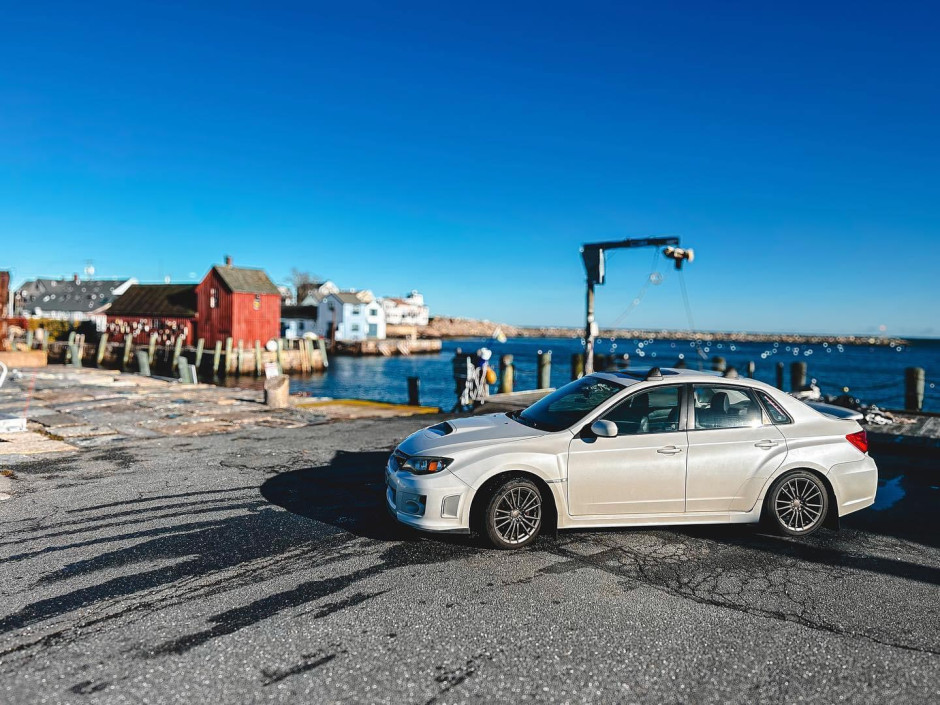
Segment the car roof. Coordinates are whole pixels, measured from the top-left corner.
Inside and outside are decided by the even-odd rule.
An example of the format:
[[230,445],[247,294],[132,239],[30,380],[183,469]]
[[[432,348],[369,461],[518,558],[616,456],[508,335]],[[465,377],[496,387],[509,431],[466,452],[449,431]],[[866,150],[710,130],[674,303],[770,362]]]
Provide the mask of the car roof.
[[[642,368],[631,368],[624,370],[601,372],[595,372],[592,376],[628,385],[643,381],[656,382],[679,382],[683,383],[698,382],[714,383],[716,379],[725,380],[730,383],[742,383],[754,386],[759,386],[755,379],[736,377],[724,377],[720,372],[665,367],[657,368],[644,367]],[[650,372],[658,369],[659,375],[650,376]]]

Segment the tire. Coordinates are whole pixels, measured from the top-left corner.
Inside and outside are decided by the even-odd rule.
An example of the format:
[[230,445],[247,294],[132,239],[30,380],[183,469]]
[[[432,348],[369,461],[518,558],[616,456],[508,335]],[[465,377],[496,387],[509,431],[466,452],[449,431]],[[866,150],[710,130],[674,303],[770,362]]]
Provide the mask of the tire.
[[788,536],[809,536],[823,526],[828,512],[828,491],[823,481],[813,472],[798,470],[784,474],[774,483],[767,495],[764,513],[767,525],[776,533]]
[[541,531],[544,514],[543,498],[538,487],[530,479],[514,478],[504,482],[493,491],[486,505],[482,519],[484,536],[493,547],[504,550],[521,548],[533,542]]

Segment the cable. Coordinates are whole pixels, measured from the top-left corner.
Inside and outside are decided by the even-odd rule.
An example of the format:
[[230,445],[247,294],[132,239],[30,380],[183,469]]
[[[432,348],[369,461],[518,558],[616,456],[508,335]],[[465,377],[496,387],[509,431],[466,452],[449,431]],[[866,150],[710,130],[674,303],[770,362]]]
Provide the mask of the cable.
[[708,359],[701,348],[701,341],[695,335],[696,330],[692,313],[690,302],[685,283],[683,270],[681,268],[678,270],[681,293],[689,324],[690,334],[696,346],[696,350],[700,360]]

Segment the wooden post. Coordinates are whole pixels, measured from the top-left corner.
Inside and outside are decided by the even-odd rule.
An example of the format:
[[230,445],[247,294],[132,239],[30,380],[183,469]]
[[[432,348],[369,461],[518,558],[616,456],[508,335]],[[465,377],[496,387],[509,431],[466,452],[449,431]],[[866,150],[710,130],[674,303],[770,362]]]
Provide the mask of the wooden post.
[[802,389],[806,385],[807,367],[807,363],[803,362],[793,362],[791,365],[791,391],[797,391]]
[[321,356],[322,363],[324,368],[327,368],[329,365],[327,354],[326,343],[323,338],[318,338],[317,341]]
[[27,350],[32,350],[33,344],[33,338],[34,334],[32,329],[28,329],[26,333],[26,342]]
[[155,333],[151,333],[148,348],[148,361],[149,365],[153,365],[155,360],[156,348],[158,335],[154,332]]
[[746,366],[746,373],[748,378],[754,378],[756,367],[755,361],[749,361]]
[[264,383],[264,400],[266,405],[276,408],[285,408],[289,407],[289,380],[287,376],[283,375],[267,378]]
[[255,364],[255,370],[256,376],[261,376],[263,373],[263,361],[261,345],[259,340],[256,340],[254,344]]
[[183,340],[183,335],[177,335],[175,343],[173,357],[171,367],[171,371],[176,371],[178,370],[180,358],[182,350]]
[[225,365],[224,369],[227,374],[233,372],[233,338],[227,336],[225,346]]
[[218,373],[221,358],[222,346],[221,341],[216,341],[214,349],[213,364],[213,374],[215,377]]
[[74,343],[68,343],[68,349],[70,358],[71,366],[77,368],[82,368],[82,363],[81,354],[78,345]]
[[278,368],[279,375],[284,373],[283,358],[283,339],[278,338],[277,343],[276,357]]
[[176,363],[178,370],[180,382],[187,385],[194,384],[191,374],[187,356],[180,356],[176,359]]
[[148,352],[144,350],[137,350],[136,353],[139,374],[146,376],[151,376],[151,373],[149,361]]
[[922,410],[925,391],[925,372],[924,368],[916,367],[909,367],[905,369],[905,410],[919,411]]
[[712,371],[723,372],[727,370],[727,364],[725,358],[720,356],[714,356],[712,359]]
[[45,331],[43,336],[42,345],[42,350],[48,353],[49,341],[50,336],[48,332],[49,331]]
[[[70,362],[72,361],[73,349],[75,342],[76,333],[73,331],[69,331],[68,342],[66,354],[66,363]],[[11,350],[12,348],[12,332],[11,334]]]
[[128,366],[131,357],[132,343],[132,335],[128,332],[125,336],[123,353],[122,362],[122,370],[126,370]]
[[198,338],[197,344],[194,363],[197,369],[199,369],[201,365],[201,361],[203,356],[204,350],[204,346],[205,342],[204,338]]
[[512,393],[514,385],[514,372],[513,355],[509,354],[505,354],[501,356],[499,366],[499,393]]
[[551,387],[550,375],[551,373],[551,351],[544,352],[540,351],[538,355],[537,370],[537,388],[542,389]]
[[415,376],[410,376],[407,378],[408,388],[408,405],[413,406],[419,406],[420,404],[419,398],[420,394],[420,378]]
[[584,375],[585,365],[585,357],[584,353],[573,353],[571,356],[571,379],[574,380],[578,379]]
[[781,390],[785,389],[784,388],[784,363],[779,361],[776,365],[776,387]]
[[98,367],[101,367],[107,350],[108,337],[107,333],[103,333],[100,338],[99,341],[96,359],[96,363]]

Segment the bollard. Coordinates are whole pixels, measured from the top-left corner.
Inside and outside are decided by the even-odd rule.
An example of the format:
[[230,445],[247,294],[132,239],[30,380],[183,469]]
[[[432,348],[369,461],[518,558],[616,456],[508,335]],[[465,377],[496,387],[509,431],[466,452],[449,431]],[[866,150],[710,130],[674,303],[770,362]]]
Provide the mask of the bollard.
[[499,393],[512,393],[514,384],[514,374],[513,355],[509,354],[505,354],[501,356],[499,366]]
[[909,367],[905,369],[905,410],[918,411],[922,410],[925,391],[925,372],[924,368],[914,367]]
[[156,348],[158,336],[157,333],[152,333],[150,337],[148,348],[148,361],[149,365],[153,365],[155,360]]
[[263,361],[261,345],[259,340],[256,340],[254,345],[255,357],[255,368],[256,376],[261,376],[263,373]]
[[749,361],[746,366],[746,373],[748,378],[754,378],[755,373],[756,369],[756,365],[754,361]]
[[122,370],[126,370],[129,364],[131,357],[131,352],[133,348],[132,343],[132,335],[128,333],[125,336],[122,363]]
[[791,391],[798,391],[805,387],[807,375],[807,363],[803,362],[793,362],[791,365]]
[[151,376],[151,373],[148,355],[147,351],[141,350],[137,350],[136,353],[139,374],[146,376]]
[[197,342],[194,365],[198,369],[200,368],[203,355],[204,351],[204,346],[205,342],[204,338],[199,338]]
[[289,378],[282,374],[266,379],[264,383],[264,401],[267,406],[278,408],[287,408],[289,405]]
[[100,338],[99,341],[96,359],[96,363],[98,367],[102,366],[105,355],[107,349],[107,345],[108,339],[107,333],[103,333]]
[[776,365],[776,387],[781,390],[785,389],[784,388],[784,363],[779,361]]
[[551,385],[550,379],[551,371],[551,351],[542,352],[540,351],[538,355],[537,370],[537,388],[542,389],[549,388]]
[[727,367],[727,363],[725,358],[720,356],[714,356],[711,361],[712,363],[712,371],[722,372],[726,371]]
[[584,376],[584,365],[585,357],[584,353],[573,353],[571,356],[571,379],[574,380],[578,379]]
[[415,376],[410,376],[407,378],[408,394],[408,406],[419,406],[420,378]]
[[214,349],[213,364],[212,368],[214,377],[218,374],[221,359],[222,345],[221,341],[216,341]]
[[194,382],[191,376],[190,367],[187,357],[183,356],[179,356],[176,360],[176,362],[179,374],[179,379],[182,384],[193,384]]

